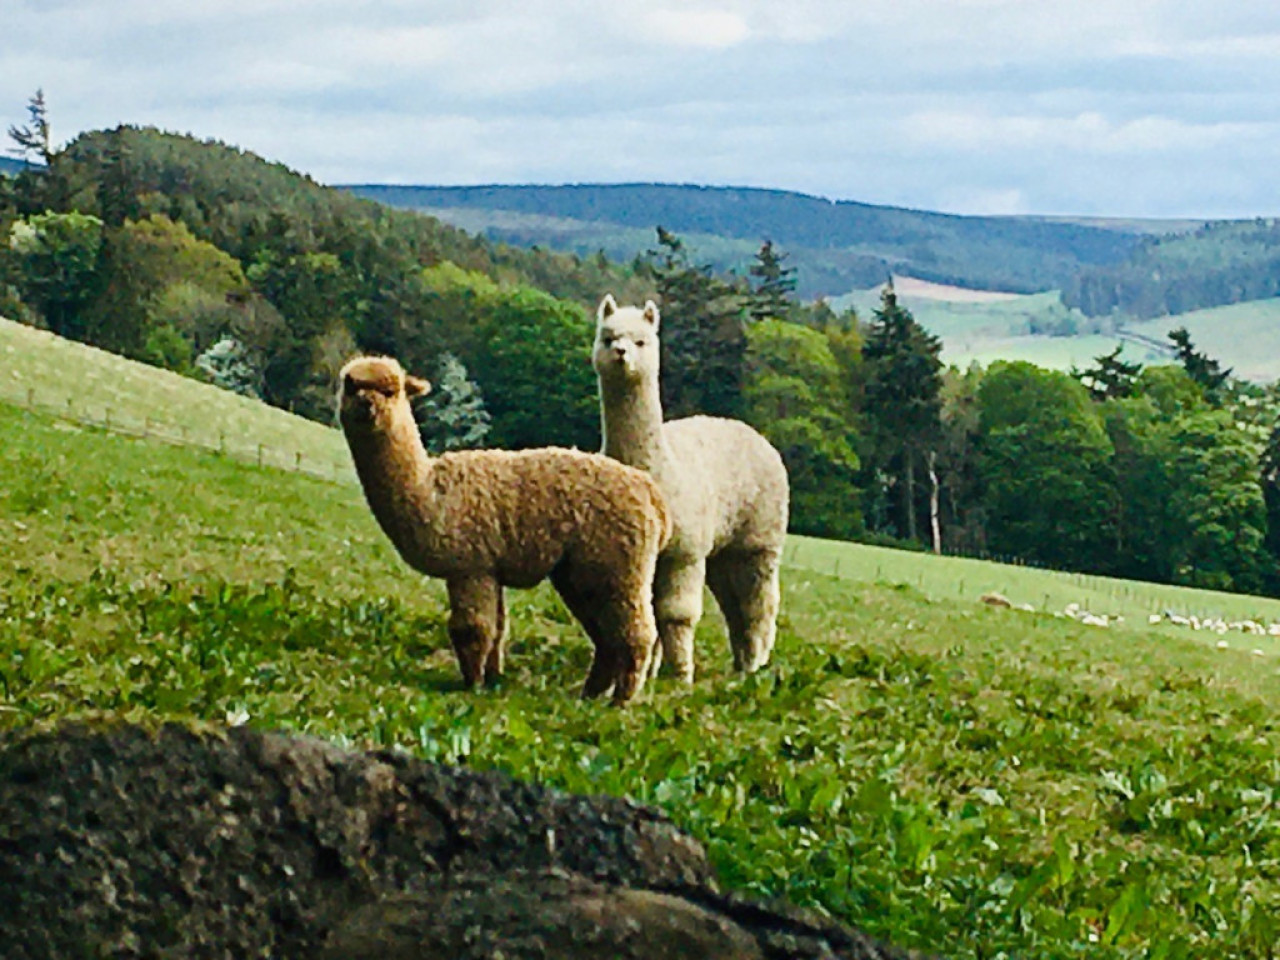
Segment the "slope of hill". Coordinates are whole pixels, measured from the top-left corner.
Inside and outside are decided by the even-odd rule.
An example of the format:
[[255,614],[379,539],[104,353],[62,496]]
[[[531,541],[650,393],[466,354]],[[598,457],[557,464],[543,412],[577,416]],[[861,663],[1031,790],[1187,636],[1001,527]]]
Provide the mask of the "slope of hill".
[[[890,271],[973,288],[1029,292],[1057,288],[1082,265],[1118,262],[1138,240],[1139,232],[1037,218],[959,216],[827,199],[779,190],[656,184],[440,187],[357,185],[345,187],[354,193],[395,206],[426,210],[450,222],[462,222],[495,238],[530,244],[561,245],[585,254],[602,247],[615,256],[627,250],[633,255],[652,245],[652,230],[657,224],[683,235],[715,236],[732,243],[728,249],[694,248],[720,268],[742,270],[763,239],[771,239],[788,252],[798,269],[802,296],[836,295],[880,280]],[[625,232],[632,229],[648,234],[643,246]]]
[[0,318],[0,400],[47,410],[139,434],[145,433],[290,469],[301,469],[332,478],[355,479],[345,441],[338,430],[255,400],[41,330]]
[[[510,672],[497,691],[460,691],[445,632],[444,592],[400,565],[353,488],[67,423],[0,403],[0,526],[10,532],[0,564],[0,729],[70,718],[117,716],[153,724],[173,719],[287,728],[362,746],[405,749],[427,759],[505,771],[575,792],[619,795],[660,806],[704,843],[727,887],[812,904],[884,938],[953,956],[1075,956],[1084,941],[1101,960],[1188,950],[1258,960],[1267,956],[1280,893],[1256,880],[1255,866],[1280,840],[1269,798],[1280,734],[1271,720],[1280,691],[1270,656],[1198,643],[1166,629],[1095,628],[1053,615],[984,609],[973,602],[980,571],[924,572],[957,561],[893,554],[908,566],[890,570],[886,551],[855,571],[809,540],[798,556],[814,567],[834,558],[841,580],[788,566],[775,666],[752,678],[731,675],[721,624],[709,620],[699,631],[699,682],[688,692],[661,680],[639,709],[617,711],[575,699],[590,647],[548,589],[512,593]],[[866,581],[917,578],[950,595]]]
[[1195,230],[1169,236],[1147,237],[1119,263],[1093,265],[1085,268],[1062,289],[1064,302],[1092,316],[1119,314],[1145,319],[1166,315],[1179,315],[1196,310],[1280,296],[1280,219],[1261,219],[1208,223]]
[[6,157],[0,157],[0,175],[12,175],[17,173],[29,166],[24,161]]

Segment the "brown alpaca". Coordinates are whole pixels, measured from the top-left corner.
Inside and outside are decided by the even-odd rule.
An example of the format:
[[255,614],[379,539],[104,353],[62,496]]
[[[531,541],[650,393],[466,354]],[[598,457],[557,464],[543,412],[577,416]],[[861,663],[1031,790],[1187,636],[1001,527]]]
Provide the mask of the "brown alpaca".
[[503,668],[505,629],[503,587],[530,588],[548,576],[571,612],[581,622],[596,649],[582,695],[595,698],[612,688],[615,703],[625,703],[640,690],[658,637],[652,607],[652,583],[658,554],[671,536],[671,522],[661,493],[648,475],[600,455],[555,448],[521,451],[477,450],[431,457],[423,447],[409,401],[431,389],[426,381],[407,375],[394,358],[357,356],[341,370],[340,418],[367,500],[378,523],[410,567],[447,582],[450,607],[449,634],[464,680],[470,687],[498,678]]

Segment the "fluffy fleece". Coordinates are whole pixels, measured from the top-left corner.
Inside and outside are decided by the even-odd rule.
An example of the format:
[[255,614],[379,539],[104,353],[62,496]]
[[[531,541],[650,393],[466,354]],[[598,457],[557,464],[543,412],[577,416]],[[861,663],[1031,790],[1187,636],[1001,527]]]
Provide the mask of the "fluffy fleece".
[[430,390],[426,381],[407,375],[394,358],[357,356],[342,369],[338,412],[367,500],[377,521],[408,565],[447,582],[450,605],[449,634],[465,681],[472,687],[502,673],[505,626],[503,587],[531,587],[548,577],[594,643],[595,653],[582,696],[593,697],[613,689],[615,703],[627,702],[641,689],[656,642],[651,586],[658,554],[671,535],[671,522],[661,494],[651,477],[600,455],[556,448],[522,451],[480,450],[430,457],[422,444],[409,400]]
[[693,681],[693,633],[702,613],[704,582],[709,586],[726,619],[735,668],[750,672],[768,663],[774,643],[780,598],[779,571],[788,519],[789,481],[781,456],[765,438],[741,421],[699,415],[663,424],[659,385],[659,310],[651,300],[642,308],[618,307],[611,295],[604,298],[598,310],[593,362],[599,380],[604,454],[653,474],[673,516],[675,531],[659,561],[654,591],[661,650],[684,681]]

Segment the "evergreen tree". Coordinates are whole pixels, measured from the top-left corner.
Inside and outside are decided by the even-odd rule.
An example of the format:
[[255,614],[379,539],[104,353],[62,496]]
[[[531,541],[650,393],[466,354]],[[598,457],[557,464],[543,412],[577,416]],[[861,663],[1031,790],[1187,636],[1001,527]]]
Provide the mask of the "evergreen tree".
[[1212,403],[1217,404],[1221,399],[1221,392],[1232,372],[1230,368],[1223,370],[1218,361],[1195,349],[1186,327],[1180,327],[1169,332],[1168,336],[1175,344],[1177,351],[1177,358],[1182,364],[1187,373],[1203,390],[1206,398]]
[[749,274],[754,280],[751,293],[746,299],[747,312],[752,322],[768,319],[787,319],[794,304],[794,293],[796,286],[796,268],[782,266],[787,255],[776,251],[771,240],[766,240],[756,255],[756,262],[749,267]]
[[439,370],[431,391],[415,411],[424,444],[432,453],[481,447],[490,430],[490,417],[477,384],[469,378],[465,365],[452,353],[444,353],[441,358]]
[[224,389],[246,396],[261,398],[262,373],[245,346],[232,337],[224,337],[195,359],[195,365],[208,376],[211,382]]
[[709,266],[691,264],[686,247],[677,236],[658,226],[658,249],[648,251],[648,268],[656,282],[662,309],[661,362],[661,387],[665,416],[675,418],[697,413],[733,417],[741,416],[747,345],[741,291],[713,275]]
[[42,89],[38,89],[28,102],[28,110],[30,123],[23,126],[11,125],[8,129],[8,135],[15,145],[10,151],[24,159],[34,156],[46,165],[51,163],[54,156],[51,139],[51,132],[47,107]]
[[912,540],[918,539],[916,482],[931,450],[936,449],[940,433],[941,341],[920,327],[909,311],[899,305],[891,281],[882,292],[882,303],[875,313],[864,347],[864,407],[873,439],[875,468],[893,479],[897,487],[896,506],[889,517],[897,534]]
[[1134,395],[1137,380],[1144,366],[1137,362],[1127,362],[1120,359],[1124,344],[1118,344],[1112,352],[1094,358],[1095,366],[1081,371],[1072,366],[1070,374],[1088,389],[1093,399],[1097,401],[1125,398]]

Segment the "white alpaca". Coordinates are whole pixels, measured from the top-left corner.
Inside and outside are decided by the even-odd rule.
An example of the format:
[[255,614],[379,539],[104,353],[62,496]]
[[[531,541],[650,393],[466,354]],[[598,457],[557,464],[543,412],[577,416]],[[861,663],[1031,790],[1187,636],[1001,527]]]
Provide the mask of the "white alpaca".
[[767,664],[774,644],[780,598],[779,571],[788,519],[789,486],[781,455],[757,432],[740,421],[699,415],[663,424],[659,387],[659,312],[652,300],[640,308],[619,306],[607,295],[598,309],[593,365],[598,374],[604,454],[651,473],[663,494],[673,519],[674,535],[660,557],[653,591],[661,650],[684,682],[693,681],[693,635],[702,613],[704,581],[709,587],[726,619],[735,669],[751,672]]

